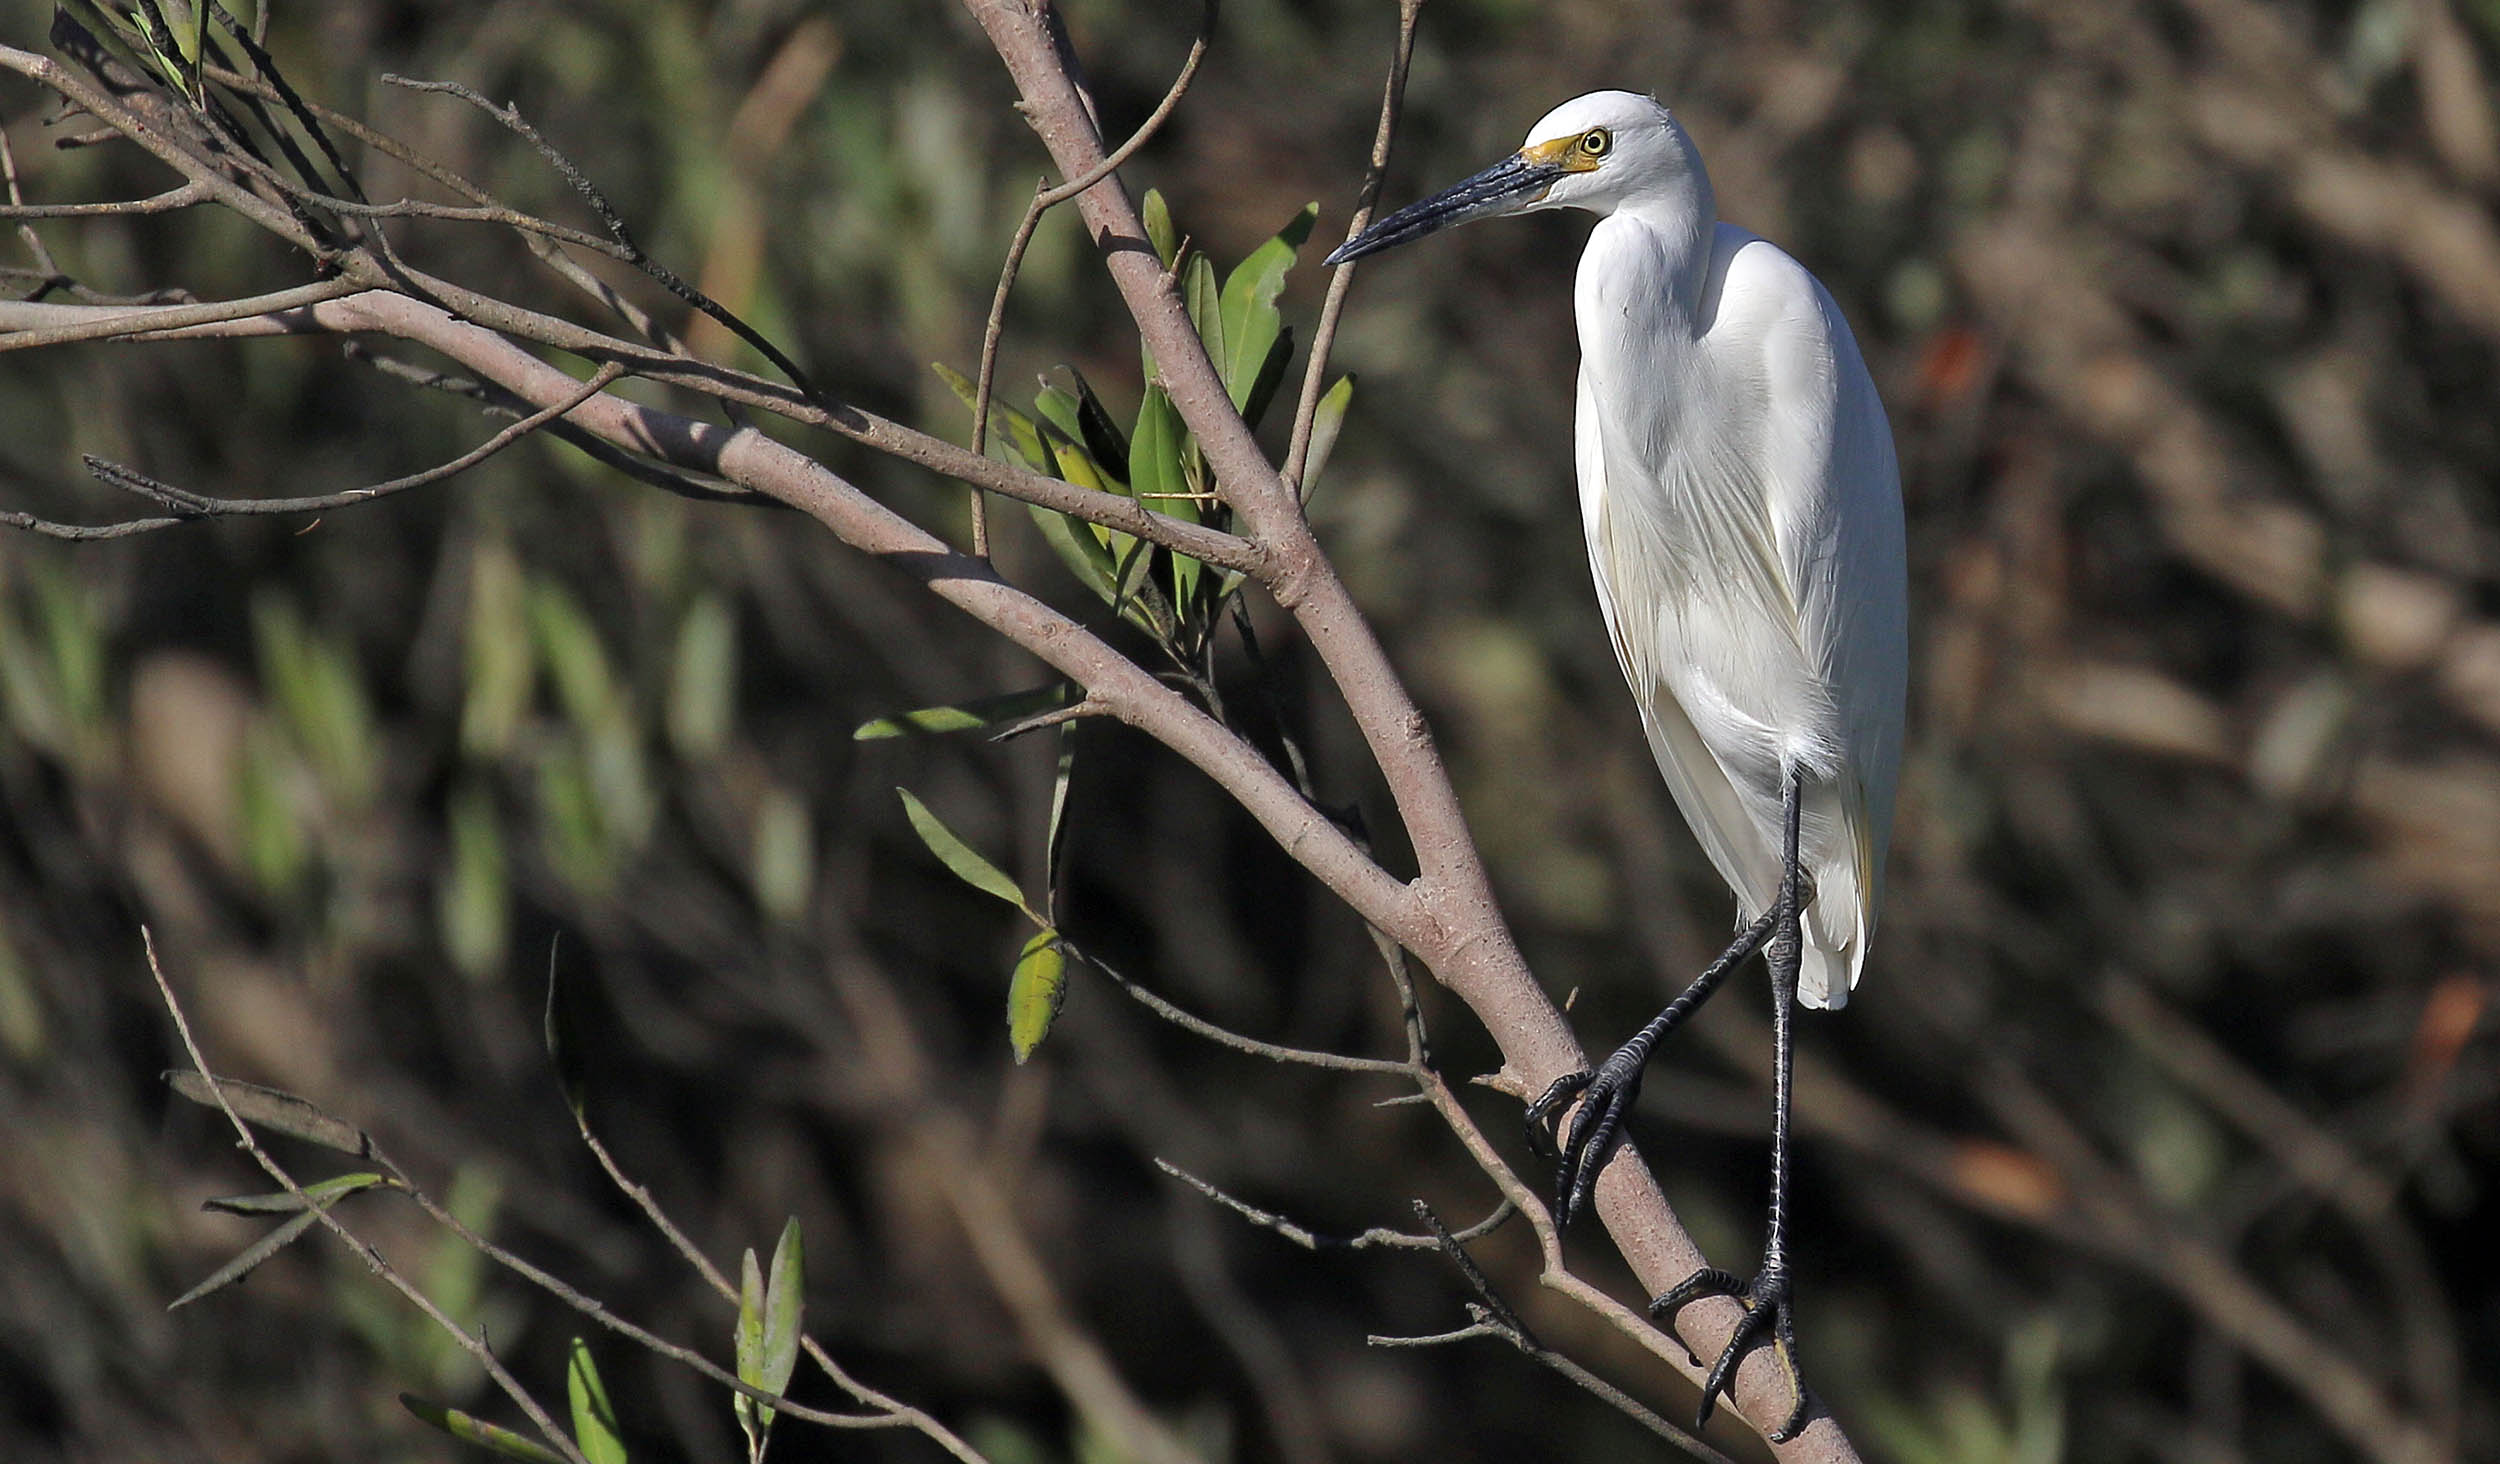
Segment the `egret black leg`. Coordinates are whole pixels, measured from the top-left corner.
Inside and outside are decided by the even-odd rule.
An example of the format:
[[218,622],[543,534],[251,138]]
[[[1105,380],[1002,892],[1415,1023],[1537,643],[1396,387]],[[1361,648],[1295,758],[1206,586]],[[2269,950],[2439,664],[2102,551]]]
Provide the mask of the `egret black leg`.
[[1802,774],[1792,773],[1785,795],[1783,884],[1772,913],[1777,918],[1766,951],[1773,986],[1774,1066],[1774,1115],[1767,1233],[1760,1270],[1749,1282],[1714,1268],[1703,1268],[1652,1302],[1650,1312],[1670,1324],[1682,1306],[1704,1295],[1730,1295],[1742,1302],[1746,1312],[1704,1380],[1696,1428],[1706,1425],[1719,1398],[1731,1387],[1738,1362],[1754,1343],[1765,1339],[1765,1328],[1795,1400],[1787,1420],[1767,1436],[1775,1443],[1794,1437],[1806,1419],[1808,1395],[1796,1365],[1786,1215],[1790,1173],[1789,1144],[1793,1057],[1793,1013],[1802,948],[1801,913],[1803,882],[1799,851]]
[[[1556,1080],[1526,1111],[1531,1145],[1557,1153],[1555,1223],[1564,1228],[1585,1204],[1638,1093],[1646,1063],[1656,1044],[1693,1014],[1736,966],[1757,950],[1772,933],[1777,907],[1753,923],[1682,993],[1592,1072],[1571,1073]],[[1587,1096],[1574,1113],[1567,1134],[1559,1132],[1561,1111],[1584,1092]]]

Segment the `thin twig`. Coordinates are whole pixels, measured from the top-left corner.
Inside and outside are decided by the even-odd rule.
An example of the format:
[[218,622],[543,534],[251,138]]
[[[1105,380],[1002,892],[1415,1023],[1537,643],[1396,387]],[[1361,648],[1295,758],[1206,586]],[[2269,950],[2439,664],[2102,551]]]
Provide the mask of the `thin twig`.
[[102,316],[60,326],[0,332],[0,353],[87,341],[154,334],[163,331],[274,316],[360,292],[365,286],[342,278],[333,278],[261,295],[189,305],[147,307],[130,310],[106,310]]
[[1415,1069],[1405,1061],[1363,1057],[1280,1045],[1238,1034],[1186,1011],[1136,983],[1105,962],[1067,942],[1066,952],[1109,978],[1127,994],[1169,1022],[1202,1037],[1241,1052],[1275,1061],[1332,1070],[1402,1076],[1412,1075]]
[[890,1411],[862,1415],[831,1412],[792,1403],[784,1397],[741,1380],[700,1353],[670,1342],[619,1316],[602,1303],[482,1236],[425,1193],[396,1162],[376,1148],[367,1155],[388,1170],[396,1184],[432,1219],[474,1250],[556,1298],[559,1302],[655,1354],[694,1370],[712,1381],[797,1419],[829,1427],[858,1430],[910,1426],[910,1419]]
[[[1385,1227],[1372,1227],[1352,1236],[1332,1236],[1315,1232],[1278,1214],[1255,1207],[1158,1156],[1153,1161],[1162,1172],[1198,1191],[1201,1195],[1231,1211],[1249,1223],[1272,1232],[1291,1243],[1311,1251],[1378,1248],[1431,1249],[1442,1243],[1436,1236],[1409,1234]],[[1485,1218],[1458,1234],[1461,1240],[1472,1240],[1490,1234],[1520,1212],[1505,1198]]]
[[[976,377],[971,449],[976,455],[985,451],[997,356],[1003,332],[1005,310],[1023,258],[1043,215],[1053,206],[1073,198],[1110,176],[1158,132],[1184,97],[1212,41],[1220,0],[1204,0],[1200,29],[1176,77],[1159,104],[1124,143],[1091,168],[1053,188],[1044,180],[1038,187],[1008,247],[986,321]],[[976,489],[972,497],[972,553],[985,558],[989,552],[985,502]]]
[[384,73],[380,80],[415,91],[448,94],[471,104],[529,143],[554,170],[587,202],[615,242],[629,251],[628,261],[690,305],[708,315],[755,348],[811,400],[819,395],[805,372],[768,337],[643,251],[609,201],[570,158],[546,139],[511,105],[499,107],[472,89],[455,82],[426,81]]
[[[1308,354],[1305,377],[1298,400],[1282,476],[1286,484],[1300,494],[1333,342],[1353,279],[1354,263],[1350,261],[1333,272]],[[1423,0],[1400,0],[1399,27],[1369,164],[1346,237],[1353,239],[1369,224],[1386,177],[1408,75],[1416,27]]]
[[[613,1184],[633,1202],[679,1255],[733,1308],[740,1305],[740,1291],[666,1214],[649,1190],[626,1174],[580,1113],[575,1114],[579,1135]],[[801,1334],[802,1349],[836,1385],[864,1405],[886,1411],[935,1442],[963,1464],[990,1464],[986,1457],[929,1414],[893,1398],[851,1376],[812,1335]]]
[[1444,1255],[1457,1267],[1479,1300],[1468,1306],[1474,1325],[1451,1332],[1423,1337],[1395,1338],[1375,1336],[1367,1338],[1369,1345],[1391,1347],[1446,1345],[1478,1336],[1493,1336],[1509,1343],[1531,1359],[1559,1373],[1690,1456],[1710,1464],[1733,1464],[1724,1456],[1687,1431],[1667,1421],[1610,1382],[1596,1375],[1568,1356],[1542,1345],[1514,1313],[1464,1248],[1461,1236],[1451,1233],[1427,1203],[1417,1199],[1413,1207]]
[[0,219],[33,220],[99,216],[125,216],[148,215],[177,211],[209,200],[211,194],[196,182],[187,182],[147,198],[128,200],[48,205],[25,205],[18,200],[12,175],[10,204],[0,208]]
[[268,1175],[301,1205],[318,1210],[320,1223],[359,1256],[371,1272],[411,1301],[477,1362],[569,1464],[589,1464],[572,1439],[516,1380],[483,1340],[468,1331],[395,1270],[374,1247],[350,1231],[326,1206],[316,1206],[293,1177],[265,1151],[249,1125],[238,1115],[193,1034],[184,1011],[158,960],[150,931],[142,925],[141,932],[149,968],[188,1056],[238,1135],[240,1145]]

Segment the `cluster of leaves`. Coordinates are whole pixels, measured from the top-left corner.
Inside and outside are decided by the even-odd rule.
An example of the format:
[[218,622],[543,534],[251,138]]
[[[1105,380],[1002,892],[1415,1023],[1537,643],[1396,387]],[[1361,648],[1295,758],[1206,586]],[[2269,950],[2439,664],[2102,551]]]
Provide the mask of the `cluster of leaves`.
[[[1227,530],[1231,520],[1199,443],[1183,422],[1149,350],[1143,356],[1144,389],[1130,429],[1124,432],[1091,384],[1072,367],[1060,367],[1065,383],[1045,377],[1030,415],[993,402],[985,440],[993,454],[1087,489],[1129,496],[1174,518]],[[1157,254],[1180,288],[1186,308],[1238,411],[1255,430],[1273,401],[1292,357],[1293,336],[1276,303],[1317,218],[1317,204],[1309,204],[1221,278],[1211,257],[1182,240],[1160,192],[1148,191],[1143,216]],[[1070,572],[1125,621],[1149,635],[1202,692],[1212,684],[1206,666],[1217,628],[1244,577],[1059,511],[1028,504],[1038,528]],[[900,790],[910,822],[925,844],[964,882],[1015,907],[1037,927],[1018,955],[1009,988],[1008,1023],[1016,1061],[1025,1061],[1047,1033],[1065,998],[1069,947],[1056,918],[1058,852],[1073,751],[1072,730],[1064,732],[1048,837],[1050,888],[1038,909],[1012,879],[975,851],[908,790]],[[1073,684],[1057,684],[879,719],[857,729],[857,740],[1001,728],[1068,706],[1082,693]],[[1341,375],[1319,400],[1300,490],[1306,499],[1331,451],[1351,400],[1354,378]],[[979,409],[976,383],[940,363],[938,372],[972,409]]]
[[[1070,366],[1058,368],[1066,383],[1046,378],[1034,399],[1034,416],[993,402],[986,440],[995,454],[1084,488],[1134,497],[1149,508],[1189,522],[1228,529],[1230,518],[1195,436],[1185,427],[1149,350],[1143,360],[1145,386],[1131,426],[1125,433],[1090,384]],[[1235,407],[1255,429],[1273,401],[1292,356],[1293,334],[1276,305],[1287,277],[1317,218],[1317,204],[1310,204],[1221,278],[1211,257],[1180,239],[1161,194],[1149,190],[1143,212],[1154,247],[1172,276]],[[1147,633],[1181,666],[1198,668],[1241,576],[1050,509],[1030,506],[1036,524],[1070,572],[1122,618]],[[1305,496],[1329,453],[1351,398],[1353,378],[1340,376],[1319,404],[1304,482]],[[942,364],[936,369],[970,407],[977,400],[973,382]]]

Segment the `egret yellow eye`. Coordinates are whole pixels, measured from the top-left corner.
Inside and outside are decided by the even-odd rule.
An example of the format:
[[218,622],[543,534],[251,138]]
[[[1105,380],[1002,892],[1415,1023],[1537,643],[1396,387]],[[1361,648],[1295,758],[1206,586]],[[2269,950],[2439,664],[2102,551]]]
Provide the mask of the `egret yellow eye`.
[[1579,139],[1578,147],[1583,156],[1593,159],[1605,157],[1611,146],[1611,135],[1605,128],[1591,129]]

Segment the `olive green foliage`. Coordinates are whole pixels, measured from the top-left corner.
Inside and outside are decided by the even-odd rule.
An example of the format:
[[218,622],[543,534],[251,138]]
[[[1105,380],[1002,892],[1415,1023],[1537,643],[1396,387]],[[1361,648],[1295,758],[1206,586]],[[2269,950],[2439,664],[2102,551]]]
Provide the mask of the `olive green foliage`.
[[[1279,1069],[1170,1029],[1094,977],[1087,954],[1198,1014],[1276,1043],[1400,1054],[1402,1020],[1366,934],[1200,776],[1121,726],[1045,720],[1082,693],[798,515],[668,497],[542,438],[442,485],[318,519],[228,521],[95,546],[0,538],[0,1458],[545,1458],[477,1368],[236,1151],[223,1113],[167,1094],[174,1044],[137,944],[146,922],[214,1067],[309,1101],[338,1131],[272,1099],[265,1139],[307,1189],[493,1346],[583,1449],[715,1461],[765,1449],[767,1414],[590,1326],[428,1224],[340,1137],[370,1133],[473,1227],[772,1391],[785,1312],[859,1375],[948,1421],[1001,1464],[1114,1457],[1073,1415],[962,1214],[965,1165],[990,1180],[1059,1304],[1130,1388],[1210,1459],[1648,1458],[1649,1436],[1503,1347],[1369,1350],[1363,1336],[1463,1325],[1465,1286],[1437,1260],[1292,1248],[1170,1184],[1156,1156],[1331,1235],[1493,1201],[1438,1121],[1360,1077]],[[1869,1454],[1911,1461],[2369,1458],[2329,1405],[2373,1397],[2469,1459],[2500,1455],[2488,1271],[2500,1074],[2500,247],[2493,222],[2500,15],[2487,0],[1745,3],[1434,0],[1425,13],[1387,205],[1495,160],[1554,102],[1600,85],[1656,90],[1700,141],[1724,216],[1783,244],[1832,287],[1892,410],[1910,519],[1915,688],[1898,831],[1873,960],[1847,1011],[1802,1020],[1796,1251],[1803,1369]],[[997,64],[954,5],[772,0],[273,4],[272,49],[300,91],[409,139],[521,208],[594,225],[531,149],[460,103],[379,84],[381,73],[455,79],[510,101],[596,180],[654,254],[774,337],[833,395],[962,443],[984,319],[1005,247],[1046,164]],[[1361,265],[1304,482],[1318,532],[1424,707],[1523,947],[1590,1047],[1618,1041],[1725,937],[1729,900],[1667,805],[1589,591],[1571,478],[1573,220],[1475,225]],[[1358,192],[1395,19],[1391,0],[1231,0],[1193,94],[1123,173],[1231,390],[1280,462],[1335,239]],[[330,493],[448,460],[505,422],[309,337],[0,352],[0,508],[94,523],[145,507],[84,474],[85,452],[205,494]],[[1403,869],[1402,833],[1306,644],[1230,576],[1059,516],[989,505],[998,568],[1310,768],[1321,802]],[[1221,504],[1068,206],[1042,221],[1007,312],[988,449],[1037,470],[1221,525]],[[1761,1242],[1764,996],[1748,973],[1660,1054],[1636,1126],[1712,1260],[1742,1271]],[[234,219],[192,211],[33,224],[59,269],[93,292],[226,298],[302,283],[307,268]],[[1065,0],[1106,128],[1133,127],[1170,83],[1197,6]],[[30,202],[149,197],[171,178],[125,145],[56,147],[86,128],[10,76],[0,112]],[[1675,1415],[1691,1395],[1542,1291],[1516,1225],[1472,1250],[1536,1332]],[[583,1155],[569,1104],[712,1257],[800,1221],[742,1309],[704,1287]],[[401,219],[392,243],[421,267],[539,309],[590,311],[494,230]],[[970,542],[967,491],[839,440],[757,420],[956,544]],[[821,1432],[779,1412],[771,1457],[940,1458],[908,1430]],[[1434,1056],[1455,1079],[1499,1066],[1481,1032],[1425,986]],[[616,285],[718,359],[762,363],[642,279]],[[72,300],[6,232],[0,292]],[[153,73],[187,92],[195,46],[169,6]],[[0,0],[0,44],[41,48],[53,7]],[[790,1402],[853,1407],[801,1359]],[[420,187],[401,169],[357,159],[376,198]],[[1516,1108],[1462,1088],[1499,1145]],[[1629,1300],[1592,1234],[1571,1257]]]

